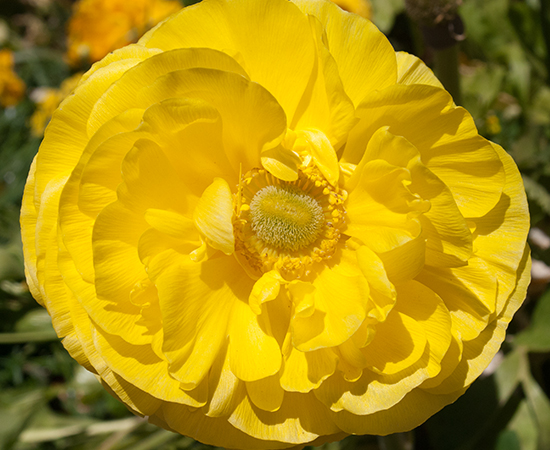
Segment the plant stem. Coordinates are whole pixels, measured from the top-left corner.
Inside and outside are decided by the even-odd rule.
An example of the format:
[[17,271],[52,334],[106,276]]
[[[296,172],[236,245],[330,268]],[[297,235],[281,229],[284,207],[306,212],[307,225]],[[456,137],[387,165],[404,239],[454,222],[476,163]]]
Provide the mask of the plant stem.
[[540,0],[540,10],[541,26],[543,38],[545,45],[545,63],[547,71],[547,82],[550,83],[550,7],[547,0]]
[[436,75],[442,83],[447,91],[452,95],[454,102],[459,106],[462,102],[461,95],[459,69],[459,45],[454,45],[442,50],[434,50],[434,71]]
[[32,342],[42,342],[58,340],[59,339],[56,334],[54,330],[52,330],[30,332],[8,333],[0,333],[0,344],[12,344]]

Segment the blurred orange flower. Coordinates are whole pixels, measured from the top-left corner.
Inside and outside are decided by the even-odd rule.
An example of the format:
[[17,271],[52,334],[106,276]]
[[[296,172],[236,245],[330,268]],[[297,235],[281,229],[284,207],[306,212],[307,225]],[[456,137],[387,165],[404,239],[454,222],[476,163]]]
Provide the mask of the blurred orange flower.
[[135,0],[131,1],[119,0],[81,0],[74,4],[74,12],[68,27],[68,44],[67,57],[71,65],[78,65],[81,61],[96,62],[112,51],[137,40],[143,33],[181,8],[181,3],[176,0]]
[[368,19],[372,19],[372,8],[371,4],[369,0],[332,0],[333,2],[346,11],[354,13]]
[[0,105],[3,107],[8,107],[16,105],[21,100],[26,88],[25,84],[13,70],[14,60],[12,51],[4,49],[0,51]]

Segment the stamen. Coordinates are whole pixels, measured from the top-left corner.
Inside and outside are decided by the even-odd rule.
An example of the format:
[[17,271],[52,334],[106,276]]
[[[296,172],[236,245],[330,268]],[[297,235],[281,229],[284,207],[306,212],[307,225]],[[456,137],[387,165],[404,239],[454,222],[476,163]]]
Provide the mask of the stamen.
[[314,265],[332,257],[340,237],[340,230],[345,225],[343,204],[347,196],[346,192],[329,184],[317,168],[311,166],[300,169],[298,180],[291,182],[282,181],[262,169],[253,169],[242,177],[235,202],[236,212],[234,223],[237,256],[246,269],[258,276],[275,268],[287,279],[299,278],[308,274]]
[[250,215],[253,229],[258,237],[266,243],[280,249],[296,251],[312,243],[318,236],[324,224],[323,208],[310,196],[294,188],[287,186],[279,186],[269,185],[256,193],[250,204]]

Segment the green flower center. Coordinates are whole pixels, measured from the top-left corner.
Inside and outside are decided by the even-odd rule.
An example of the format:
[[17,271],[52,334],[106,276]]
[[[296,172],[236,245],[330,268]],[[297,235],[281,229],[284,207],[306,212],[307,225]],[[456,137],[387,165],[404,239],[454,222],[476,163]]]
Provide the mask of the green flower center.
[[252,228],[258,237],[265,242],[277,248],[293,251],[299,250],[315,241],[319,235],[324,225],[324,211],[317,201],[307,194],[289,187],[270,185],[258,191],[254,196],[250,204],[250,213]]

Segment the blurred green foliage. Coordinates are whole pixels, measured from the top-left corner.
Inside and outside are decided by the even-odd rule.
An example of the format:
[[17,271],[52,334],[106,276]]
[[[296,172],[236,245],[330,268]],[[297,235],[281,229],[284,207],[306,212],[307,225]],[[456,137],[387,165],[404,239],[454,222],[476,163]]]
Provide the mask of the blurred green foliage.
[[[94,377],[70,358],[53,332],[48,315],[31,297],[25,284],[18,221],[22,191],[30,164],[41,140],[29,132],[29,120],[36,107],[31,98],[34,89],[46,86],[56,87],[72,73],[64,59],[64,38],[71,5],[69,0],[16,0],[0,3],[0,47],[15,50],[15,71],[27,84],[27,94],[17,106],[0,110],[0,448],[7,450],[58,450],[67,449],[98,450],[201,449],[207,447],[190,439],[159,429],[132,415],[106,392]],[[481,133],[506,148],[517,162],[523,176],[530,203],[532,224],[550,235],[550,5],[544,0],[464,0],[460,13],[466,25],[467,38],[461,45],[461,77],[464,105],[472,114]],[[528,299],[510,326],[510,333],[501,351],[489,369],[461,398],[412,432],[381,438],[369,436],[350,437],[340,442],[324,445],[326,450],[380,449],[455,450],[550,450],[550,290],[544,279],[533,283]],[[395,48],[417,54],[430,64],[433,56],[421,43],[418,31],[405,15],[403,0],[372,0],[375,22],[388,36]],[[532,244],[534,257],[550,266],[550,248]]]

